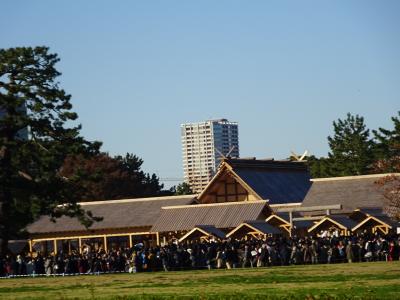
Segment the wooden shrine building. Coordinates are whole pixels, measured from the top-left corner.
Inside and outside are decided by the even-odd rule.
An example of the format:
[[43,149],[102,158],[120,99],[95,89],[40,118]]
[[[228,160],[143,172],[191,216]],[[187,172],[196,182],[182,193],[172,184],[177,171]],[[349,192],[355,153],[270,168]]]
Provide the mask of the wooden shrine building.
[[195,195],[161,197],[88,202],[80,203],[82,208],[92,212],[94,216],[103,217],[102,221],[94,223],[88,230],[75,218],[64,216],[54,222],[52,222],[48,216],[43,216],[38,220],[26,228],[30,235],[30,246],[31,250],[56,252],[62,249],[68,252],[72,250],[81,250],[84,245],[89,242],[97,247],[101,247],[106,249],[113,244],[117,244],[121,246],[131,246],[144,239],[155,244],[159,243],[159,237],[157,232],[152,232],[151,228],[160,215],[161,208],[175,205],[189,205],[195,201]]
[[[318,234],[322,230],[336,230],[346,235],[353,231],[366,231],[386,233],[398,227],[383,210],[384,200],[382,193],[374,183],[378,178],[386,175],[373,175],[344,177],[321,179],[311,179],[306,163],[301,162],[247,159],[229,159],[223,160],[216,174],[203,191],[198,195],[147,198],[103,201],[80,203],[83,209],[91,211],[94,216],[104,217],[102,221],[96,222],[87,230],[76,219],[63,216],[54,223],[45,215],[27,227],[30,237],[30,251],[63,251],[81,250],[86,244],[107,250],[116,246],[129,247],[141,242],[157,245],[174,240],[180,242],[197,239],[217,239],[243,237],[247,235],[266,236],[272,234]],[[377,208],[380,212],[372,212]]]

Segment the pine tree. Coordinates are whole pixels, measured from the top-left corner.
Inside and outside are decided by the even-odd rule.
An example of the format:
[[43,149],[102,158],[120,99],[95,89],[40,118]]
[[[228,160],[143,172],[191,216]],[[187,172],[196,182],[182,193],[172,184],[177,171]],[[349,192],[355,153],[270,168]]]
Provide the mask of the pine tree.
[[[78,217],[87,227],[96,219],[88,212],[84,212],[76,202],[75,191],[69,181],[59,175],[59,170],[66,156],[76,153],[89,153],[98,151],[100,144],[87,142],[79,134],[80,126],[66,126],[77,119],[77,114],[71,111],[70,95],[60,88],[56,80],[60,73],[56,70],[55,66],[59,59],[56,54],[49,53],[48,47],[23,47],[19,48],[0,49],[0,109],[1,113],[0,122],[0,256],[6,252],[8,239],[15,237],[26,224],[41,214],[49,214],[53,219],[64,214]],[[29,131],[29,137],[21,138],[21,131]]]
[[340,176],[361,175],[366,174],[371,170],[373,161],[372,150],[373,144],[369,136],[369,132],[364,122],[364,118],[358,115],[354,116],[348,113],[345,120],[338,119],[338,121],[333,121],[334,135],[328,137],[328,141],[330,148],[330,152],[328,153],[329,161],[329,173],[333,176]]
[[[372,130],[376,141],[374,147],[374,155],[376,160],[382,162],[388,162],[392,159],[398,159],[400,156],[400,110],[397,117],[392,117],[393,125],[394,125],[392,130],[381,128],[377,130]],[[395,170],[390,166],[394,164],[386,164],[389,166],[385,169],[380,171],[392,172]]]
[[83,201],[89,201],[110,200],[128,198],[135,198],[155,196],[160,196],[163,185],[159,183],[159,178],[154,174],[146,174],[141,168],[144,161],[135,155],[128,153],[124,157],[120,156],[112,157],[105,153],[101,153],[90,157],[84,157],[83,155],[71,156],[66,159],[61,170],[60,174],[76,184],[76,190],[79,190],[79,199]]
[[189,184],[185,182],[181,182],[183,183],[178,184],[175,189],[175,195],[192,195],[193,193],[193,192]]

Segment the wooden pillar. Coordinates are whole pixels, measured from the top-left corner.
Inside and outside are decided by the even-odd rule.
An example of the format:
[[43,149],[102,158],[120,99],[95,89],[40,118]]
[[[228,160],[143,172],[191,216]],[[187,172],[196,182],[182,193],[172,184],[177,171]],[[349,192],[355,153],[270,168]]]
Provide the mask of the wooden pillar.
[[326,215],[328,215],[329,217],[330,213],[330,209],[327,209],[326,211]]
[[33,244],[31,243],[33,243],[31,239],[27,242],[29,242],[29,252],[32,253],[33,251]]
[[292,237],[293,227],[293,214],[291,210],[289,213],[290,228],[290,232],[289,233],[290,237]]
[[129,237],[129,247],[132,248],[133,247],[132,238],[132,234],[129,234],[128,239]]
[[160,239],[159,232],[156,232],[157,246],[160,246]]
[[105,235],[103,236],[104,250],[107,252],[108,251],[107,246],[107,236]]
[[82,252],[82,241],[80,237],[78,238],[79,250],[80,255]]
[[54,254],[57,254],[57,241],[55,238],[53,241],[53,250]]
[[168,243],[166,241],[166,237],[164,234],[163,238],[163,242],[164,246]]

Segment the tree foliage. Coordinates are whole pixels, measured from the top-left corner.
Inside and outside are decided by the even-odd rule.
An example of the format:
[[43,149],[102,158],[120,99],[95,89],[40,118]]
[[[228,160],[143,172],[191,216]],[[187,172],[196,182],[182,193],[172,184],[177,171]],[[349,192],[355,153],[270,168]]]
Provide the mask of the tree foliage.
[[159,196],[163,187],[159,182],[159,178],[154,174],[150,175],[143,172],[141,167],[144,161],[135,155],[128,153],[124,157],[120,156],[112,157],[105,153],[101,153],[90,157],[85,157],[81,155],[71,156],[67,157],[62,167],[60,174],[68,179],[76,185],[76,189],[80,191],[80,200],[85,201],[111,200],[115,199]]
[[364,122],[364,118],[358,115],[354,116],[349,113],[345,120],[338,119],[338,121],[333,121],[334,135],[328,137],[328,141],[330,149],[328,154],[330,165],[330,172],[336,176],[345,176],[366,174],[371,169],[372,159],[372,142],[369,135],[369,129],[367,129]]
[[383,172],[399,172],[400,170],[396,168],[398,159],[400,156],[400,112],[399,110],[397,117],[392,117],[393,124],[393,128],[392,130],[381,128],[372,131],[374,135],[375,139],[374,150],[374,155],[375,159],[380,166],[376,166],[376,170]]
[[311,174],[314,178],[323,177],[348,176],[366,174],[371,171],[373,162],[373,142],[364,122],[364,118],[358,115],[353,116],[349,112],[344,120],[340,119],[333,122],[333,128],[334,132],[332,136],[328,136],[328,142],[330,149],[328,157],[316,158],[314,157],[309,160]]
[[400,220],[400,176],[396,175],[400,172],[400,112],[398,112],[398,117],[392,117],[393,125],[393,130],[389,130],[381,128],[373,131],[376,139],[375,152],[376,161],[374,165],[376,173],[394,173],[384,177],[376,182],[381,189],[386,201],[386,209],[387,213],[398,220]]
[[175,195],[192,195],[193,193],[193,192],[189,184],[185,182],[183,182],[179,184],[175,187]]
[[376,181],[377,184],[386,200],[385,207],[388,214],[400,220],[400,176],[395,174],[400,172],[400,111],[396,116],[391,118],[393,122],[393,129],[387,129],[381,128],[372,131],[374,137],[370,139],[369,132],[364,123],[364,119],[358,115],[354,116],[348,114],[346,119],[333,122],[334,131],[334,135],[328,138],[330,149],[328,157],[317,158],[314,156],[309,157],[308,161],[312,177],[316,178],[321,177],[331,177],[351,175],[361,175],[373,173],[393,173]]
[[[59,59],[56,54],[49,53],[48,47],[24,48],[0,49],[0,110],[2,114],[0,121],[0,255],[6,250],[8,239],[14,237],[23,226],[40,214],[49,214],[53,219],[64,214],[77,216],[86,225],[90,225],[95,219],[90,212],[85,212],[76,204],[77,199],[71,184],[58,174],[65,157],[78,153],[85,153],[89,154],[98,152],[100,144],[88,142],[79,135],[80,126],[71,126],[72,122],[77,119],[77,114],[71,110],[70,96],[61,88],[56,80],[60,73],[56,70],[55,66]],[[29,139],[20,138],[19,132],[29,129]]]

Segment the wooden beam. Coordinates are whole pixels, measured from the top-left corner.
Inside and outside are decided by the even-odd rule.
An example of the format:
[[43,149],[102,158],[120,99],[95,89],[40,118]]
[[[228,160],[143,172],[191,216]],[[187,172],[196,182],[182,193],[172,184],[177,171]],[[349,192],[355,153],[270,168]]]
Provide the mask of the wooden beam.
[[276,208],[275,211],[278,212],[304,212],[317,211],[334,210],[338,210],[342,209],[342,205],[341,204],[338,204],[334,205],[319,206],[299,207],[288,207]]
[[57,254],[57,241],[55,238],[53,241],[54,254]]
[[[43,241],[60,240],[67,240],[83,238],[87,239],[94,238],[101,238],[105,235],[103,234],[99,234],[97,235],[87,235],[73,236],[69,236],[54,238],[46,238],[36,239],[32,239],[32,241],[37,242]],[[152,234],[152,232],[147,232],[149,231],[145,232],[141,232],[125,233],[111,234],[107,234],[106,233],[107,237],[118,236],[126,236],[130,234],[131,235],[143,235]]]
[[324,218],[326,216],[316,216],[312,217],[299,217],[293,218],[293,221],[309,221],[307,220],[311,221],[320,220]]

